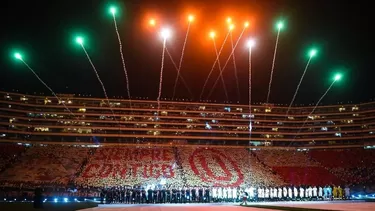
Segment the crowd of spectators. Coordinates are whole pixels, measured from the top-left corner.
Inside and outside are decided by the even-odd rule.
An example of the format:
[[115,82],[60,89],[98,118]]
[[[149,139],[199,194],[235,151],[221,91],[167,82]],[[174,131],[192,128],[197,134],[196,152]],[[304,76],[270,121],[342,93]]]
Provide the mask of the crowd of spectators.
[[268,169],[266,168],[254,157],[245,149],[234,149],[190,148],[179,148],[178,151],[181,157],[181,161],[184,177],[187,177],[187,186],[216,186],[243,187],[252,185],[255,186],[274,186],[283,184],[281,178],[274,174]]
[[329,150],[313,150],[309,151],[309,156],[320,163],[336,176],[341,178],[346,184],[354,185],[361,184],[374,184],[375,180],[375,150],[353,149],[331,149]]
[[250,151],[246,149],[190,147],[146,147],[106,146],[95,148],[73,146],[51,145],[24,146],[15,144],[2,144],[0,150],[0,187],[32,188],[40,186],[54,190],[80,189],[77,193],[83,190],[95,192],[91,190],[96,188],[120,186],[140,186],[144,187],[162,185],[168,188],[201,187],[224,187],[233,188],[260,187],[297,186],[305,185],[314,186],[337,185],[367,184],[375,182],[375,151],[362,149],[335,149],[302,151],[288,150],[262,150]]
[[289,184],[296,185],[308,185],[321,186],[333,184],[342,184],[341,180],[330,172],[320,163],[311,158],[308,153],[304,151],[288,150],[260,150],[253,152],[261,162],[270,167],[279,175]]
[[34,146],[27,149],[19,159],[10,167],[0,173],[0,180],[3,182],[24,185],[28,185],[29,183],[41,185],[50,185],[50,184],[66,186],[70,181],[74,180],[77,172],[80,168],[84,160],[88,154],[88,149],[81,147],[74,147],[55,145],[49,145],[47,146]]
[[20,145],[5,143],[1,143],[0,146],[0,172],[6,168],[6,166],[13,163],[18,157],[20,155],[25,151],[25,147]]
[[156,148],[114,147],[99,147],[92,156],[90,156],[85,167],[80,175],[75,181],[77,185],[96,187],[115,186],[117,185],[122,186],[129,185],[131,186],[143,184],[155,184],[164,183],[175,186],[182,186],[182,179],[180,173],[177,169],[177,165],[173,148],[172,147]]

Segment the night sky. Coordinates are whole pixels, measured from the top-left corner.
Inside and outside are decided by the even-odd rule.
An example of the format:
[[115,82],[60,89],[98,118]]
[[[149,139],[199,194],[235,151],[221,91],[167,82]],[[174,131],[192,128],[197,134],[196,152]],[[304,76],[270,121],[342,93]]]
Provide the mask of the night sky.
[[[238,97],[233,63],[231,59],[224,71],[224,77],[231,101],[244,103],[248,102],[248,51],[244,45],[249,37],[254,37],[257,42],[252,54],[253,72],[253,102],[266,102],[271,66],[277,31],[274,26],[277,20],[281,19],[285,20],[285,29],[281,31],[270,98],[271,103],[289,104],[308,59],[307,53],[312,46],[320,51],[311,63],[296,99],[296,104],[316,102],[329,86],[335,72],[343,73],[344,78],[334,86],[323,101],[324,104],[368,101],[375,96],[374,71],[371,67],[374,43],[370,38],[373,25],[370,11],[371,5],[363,1],[349,2],[342,1],[302,0],[288,1],[284,0],[266,1],[255,0],[237,1],[177,1],[173,0],[157,1],[129,0],[131,1],[112,1],[122,13],[116,16],[123,45],[125,59],[130,81],[130,90],[132,97],[146,97],[156,99],[158,90],[162,48],[162,40],[158,34],[162,26],[169,26],[174,35],[167,42],[167,47],[178,65],[187,26],[186,16],[191,12],[197,17],[191,26],[181,72],[194,96],[191,96],[180,80],[175,98],[198,100],[205,80],[216,57],[212,41],[208,36],[209,30],[214,29],[217,34],[216,43],[219,49],[227,32],[226,17],[231,16],[236,26],[232,36],[235,42],[241,32],[244,21],[251,20],[251,26],[244,34],[235,51],[240,90]],[[0,14],[2,19],[0,41],[1,50],[0,69],[0,88],[7,91],[17,90],[23,93],[50,93],[22,63],[13,59],[12,54],[16,48],[24,54],[24,59],[55,92],[60,93],[89,94],[100,97],[104,96],[100,85],[81,47],[74,42],[75,35],[80,34],[85,36],[85,46],[103,81],[109,96],[126,96],[126,84],[119,51],[119,47],[112,17],[108,12],[109,1],[9,1],[5,0],[1,2]],[[176,71],[166,53],[164,71],[162,98],[171,98],[176,75]],[[226,101],[221,81],[213,92],[209,100],[220,102]],[[216,67],[202,99],[206,99],[220,70]],[[220,61],[222,66],[230,54],[230,39],[227,39]],[[158,25],[152,29],[147,23],[150,17],[155,17]]]

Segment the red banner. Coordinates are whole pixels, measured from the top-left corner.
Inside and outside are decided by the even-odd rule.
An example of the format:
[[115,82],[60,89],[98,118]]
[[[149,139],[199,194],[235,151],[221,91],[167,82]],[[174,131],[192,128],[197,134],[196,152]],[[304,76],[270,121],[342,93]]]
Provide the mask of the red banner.
[[[229,187],[237,187],[243,183],[244,179],[243,174],[235,161],[234,161],[223,153],[217,150],[213,149],[197,149],[190,155],[189,162],[193,172],[204,181],[210,183],[214,186]],[[215,165],[215,170],[211,169]],[[208,161],[209,158],[212,161]]]
[[87,165],[81,176],[86,179],[95,177],[104,178],[111,177],[132,178],[136,178],[140,176],[144,178],[158,178],[162,177],[167,178],[173,178],[175,174],[173,170],[172,165],[162,164],[153,164],[141,165],[136,163],[124,165],[116,164],[93,164]]

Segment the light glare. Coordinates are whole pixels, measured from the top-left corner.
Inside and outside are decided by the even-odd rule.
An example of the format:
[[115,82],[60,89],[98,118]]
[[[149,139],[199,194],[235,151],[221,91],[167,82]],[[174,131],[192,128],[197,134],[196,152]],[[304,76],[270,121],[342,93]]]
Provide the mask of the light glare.
[[246,28],[249,26],[249,22],[245,22],[244,25],[245,29]]
[[309,54],[311,56],[309,57],[314,57],[316,55],[317,51],[314,49],[312,49]]
[[169,29],[165,28],[163,30],[162,28],[161,35],[164,39],[165,39],[169,38],[171,35],[171,31]]
[[76,40],[77,43],[81,45],[83,44],[83,38],[81,37],[77,37]]
[[151,26],[155,26],[156,22],[155,19],[150,19],[149,23]]
[[232,20],[229,16],[226,21],[228,24],[232,23]]
[[188,17],[188,21],[191,22],[194,20],[194,16],[193,15],[189,15]]
[[209,35],[211,38],[215,38],[216,35],[214,31],[211,31]]
[[234,25],[232,23],[229,27],[229,29],[230,31],[234,29]]
[[247,42],[247,46],[250,48],[254,47],[255,45],[255,40],[251,39]]
[[336,74],[334,78],[335,81],[340,80],[342,77],[342,75],[340,74]]
[[116,12],[116,8],[114,7],[110,7],[110,12],[114,15]]
[[283,22],[281,21],[280,20],[277,24],[278,31],[279,30],[281,30],[284,26]]
[[14,55],[16,59],[21,60],[22,60],[22,55],[19,53],[15,53]]

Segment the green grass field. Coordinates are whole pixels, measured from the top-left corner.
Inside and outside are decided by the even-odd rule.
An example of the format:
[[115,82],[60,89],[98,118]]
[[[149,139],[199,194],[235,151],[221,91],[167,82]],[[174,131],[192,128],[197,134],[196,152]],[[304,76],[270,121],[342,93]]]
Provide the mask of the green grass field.
[[0,210],[3,211],[32,211],[37,210],[42,211],[40,210],[47,211],[73,211],[88,208],[96,207],[98,205],[95,203],[85,202],[75,203],[77,202],[65,203],[56,203],[50,202],[44,203],[44,208],[42,209],[34,209],[33,207],[33,203],[25,203],[17,202],[15,203],[0,203]]

